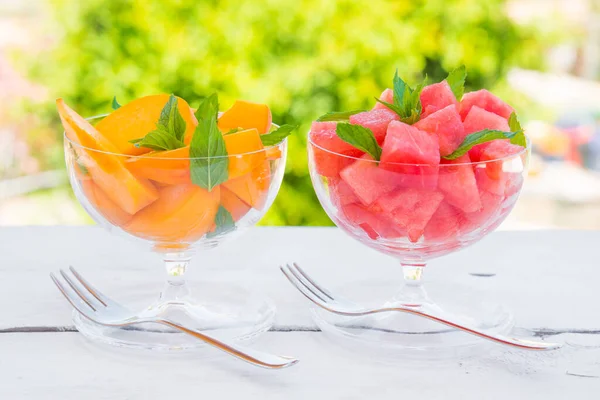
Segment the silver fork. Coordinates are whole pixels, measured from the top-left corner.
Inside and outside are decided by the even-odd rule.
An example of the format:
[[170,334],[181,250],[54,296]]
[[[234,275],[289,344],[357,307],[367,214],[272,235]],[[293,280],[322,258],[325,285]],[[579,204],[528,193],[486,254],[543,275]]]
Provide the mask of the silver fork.
[[84,279],[74,268],[69,267],[73,277],[61,269],[60,274],[67,284],[63,284],[52,272],[50,276],[60,291],[73,307],[83,316],[98,324],[107,326],[120,327],[135,325],[145,323],[155,323],[165,325],[174,328],[199,339],[216,348],[251,364],[270,369],[279,369],[295,365],[299,360],[289,357],[275,355],[225,342],[220,339],[216,339],[192,329],[187,328],[172,321],[160,318],[141,318],[123,306],[104,295]]
[[423,305],[418,308],[402,307],[365,308],[351,301],[335,295],[320,285],[305,272],[295,263],[279,267],[288,280],[307,298],[316,305],[330,312],[341,315],[355,317],[388,312],[403,312],[419,316],[494,342],[528,350],[552,350],[560,348],[562,344],[534,341],[507,336],[502,334],[490,333],[445,319]]

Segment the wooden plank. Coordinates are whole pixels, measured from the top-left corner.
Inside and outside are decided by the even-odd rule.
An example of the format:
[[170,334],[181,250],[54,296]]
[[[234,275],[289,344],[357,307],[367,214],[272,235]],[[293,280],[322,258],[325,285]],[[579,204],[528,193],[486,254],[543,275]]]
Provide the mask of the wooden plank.
[[547,400],[571,398],[591,399],[596,397],[593,390],[598,388],[599,379],[575,376],[593,373],[600,375],[598,364],[600,349],[584,351],[572,348],[559,355],[516,352],[493,346],[476,357],[441,360],[407,360],[399,356],[373,357],[373,353],[340,348],[324,340],[319,333],[268,333],[255,346],[265,350],[299,357],[302,361],[294,368],[278,371],[259,369],[213,351],[176,354],[162,354],[129,351],[93,345],[75,333],[0,334],[0,399],[88,400],[107,399],[113,400],[193,398],[296,399],[363,399],[367,398],[388,399],[400,398],[481,400],[492,399],[543,399]]
[[[427,269],[426,280],[451,284],[473,285],[481,288],[504,303],[514,311],[519,326],[530,329],[600,331],[600,320],[589,316],[600,315],[600,293],[593,283],[600,281],[600,273],[594,253],[600,238],[600,232],[586,231],[536,231],[532,232],[497,232],[468,249],[433,261]],[[115,298],[124,302],[135,289],[150,296],[159,291],[164,277],[161,260],[141,246],[96,227],[18,227],[0,229],[0,304],[11,304],[16,306],[4,308],[0,324],[0,330],[28,327],[67,327],[71,325],[69,309],[47,276],[50,272],[73,265],[89,279]],[[199,253],[193,260],[189,273],[190,280],[213,280],[237,283],[268,295],[278,306],[277,327],[282,328],[314,328],[307,306],[307,301],[292,288],[276,267],[282,263],[296,261],[326,285],[333,287],[345,282],[367,280],[383,283],[396,279],[400,285],[401,272],[395,260],[359,244],[335,228],[255,228],[238,239],[216,249]],[[473,277],[470,273],[495,275],[491,277]]]

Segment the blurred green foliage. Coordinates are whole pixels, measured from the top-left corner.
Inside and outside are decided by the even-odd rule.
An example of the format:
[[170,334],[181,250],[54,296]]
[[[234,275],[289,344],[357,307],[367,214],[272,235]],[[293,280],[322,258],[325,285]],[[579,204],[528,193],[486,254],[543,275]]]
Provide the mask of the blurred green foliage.
[[[291,138],[285,181],[275,204],[264,219],[263,224],[284,225],[330,225],[316,198],[307,172],[306,135],[311,121],[327,111],[372,107],[375,97],[390,84],[395,69],[412,84],[427,74],[432,82],[444,79],[446,71],[464,63],[468,70],[468,86],[476,88],[493,86],[511,66],[540,67],[544,46],[537,33],[529,28],[516,26],[507,19],[501,0],[424,0],[402,1],[267,0],[263,1],[215,0],[89,0],[83,1],[51,0],[54,24],[49,31],[57,40],[56,45],[27,61],[33,78],[48,87],[52,97],[62,97],[84,116],[109,111],[113,95],[123,103],[138,97],[159,92],[174,93],[186,99],[194,107],[200,98],[216,90],[220,95],[222,110],[238,98],[267,103],[272,107],[274,122],[300,124],[300,131]],[[52,126],[56,145],[39,156],[51,163],[61,163],[61,133],[52,103],[35,111],[44,126]]]

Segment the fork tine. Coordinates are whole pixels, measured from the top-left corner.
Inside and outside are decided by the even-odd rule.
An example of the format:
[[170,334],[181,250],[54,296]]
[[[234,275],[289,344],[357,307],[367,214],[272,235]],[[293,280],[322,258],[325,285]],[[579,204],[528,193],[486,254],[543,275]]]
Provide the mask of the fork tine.
[[296,271],[293,267],[288,264],[287,263],[287,268],[290,273],[293,274],[297,281],[308,290],[315,296],[325,303],[329,302],[328,301],[319,290],[313,288],[311,284],[308,282],[306,282],[300,274],[300,273]]
[[65,271],[61,269],[59,271],[62,277],[78,296],[91,308],[96,311],[102,307],[99,303],[88,294],[87,290],[78,283],[73,281],[69,275]]
[[73,266],[69,266],[70,271],[81,284],[101,303],[105,306],[116,304],[112,299],[102,293],[93,286],[77,272]]
[[299,291],[308,299],[312,302],[321,307],[327,308],[324,302],[319,297],[315,298],[314,293],[309,291],[286,267],[280,266],[280,269],[285,276],[295,288]]
[[60,281],[53,273],[49,273],[51,278],[59,290],[71,305],[80,313],[84,316],[90,319],[95,320],[92,316],[93,311],[87,303],[83,302],[81,298],[74,294],[70,294],[68,288],[63,285]]
[[293,265],[298,272],[316,289],[320,291],[321,293],[327,297],[332,300],[335,300],[332,294],[324,288],[321,286],[308,275],[295,261]]

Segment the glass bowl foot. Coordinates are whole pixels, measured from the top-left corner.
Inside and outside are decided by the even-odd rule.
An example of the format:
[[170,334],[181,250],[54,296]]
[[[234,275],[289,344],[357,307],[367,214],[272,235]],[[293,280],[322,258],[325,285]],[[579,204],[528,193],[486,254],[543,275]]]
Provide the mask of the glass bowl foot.
[[[266,331],[271,327],[276,311],[275,306],[267,299],[250,292],[243,288],[228,284],[204,282],[189,284],[199,296],[195,297],[189,294],[176,299],[159,299],[149,306],[143,306],[149,302],[149,295],[152,291],[139,288],[117,300],[132,310],[138,315],[146,317],[156,316],[166,318],[215,338],[230,341],[249,340]],[[124,347],[166,351],[191,349],[208,346],[200,340],[174,329],[153,323],[118,328],[99,325],[83,317],[74,310],[73,319],[76,329],[89,339],[107,344]]]
[[[326,335],[337,341],[341,339],[385,349],[417,354],[453,352],[457,349],[477,346],[489,342],[480,338],[421,317],[399,312],[381,313],[358,317],[347,317],[331,313],[313,305],[312,312],[315,322]],[[442,312],[445,318],[490,332],[501,333],[508,333],[513,325],[513,316],[506,308],[486,298],[485,294],[471,287],[452,284],[438,284],[429,281],[426,286],[429,298],[437,309]],[[393,301],[388,299],[395,291],[393,286],[384,284],[380,281],[374,282],[361,281],[343,286],[332,291],[355,301],[364,307],[377,308],[390,305],[401,300],[402,296],[396,296]],[[382,298],[372,297],[381,292]]]

